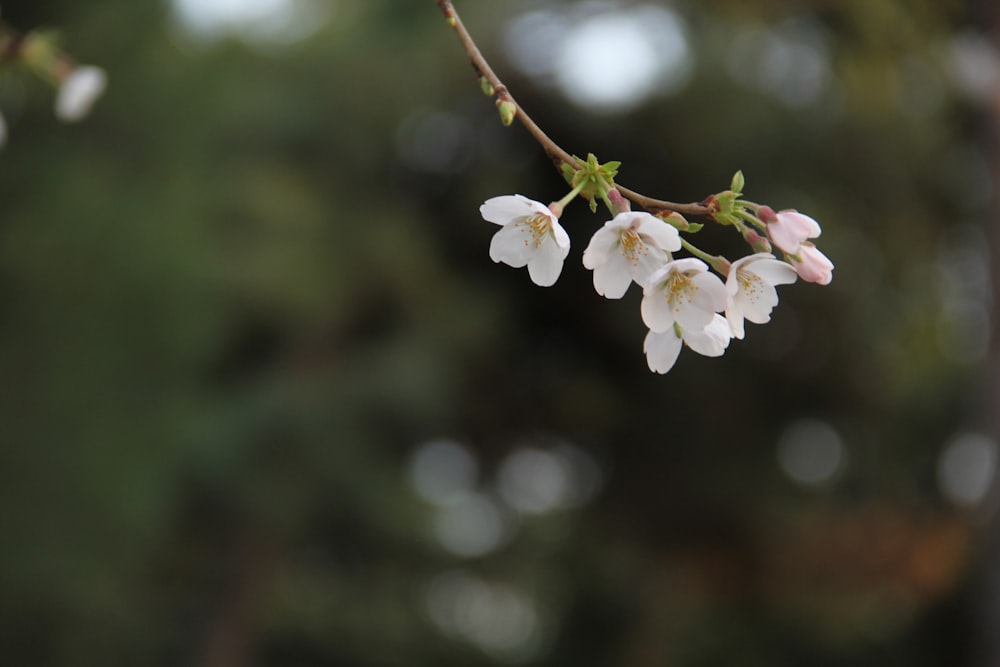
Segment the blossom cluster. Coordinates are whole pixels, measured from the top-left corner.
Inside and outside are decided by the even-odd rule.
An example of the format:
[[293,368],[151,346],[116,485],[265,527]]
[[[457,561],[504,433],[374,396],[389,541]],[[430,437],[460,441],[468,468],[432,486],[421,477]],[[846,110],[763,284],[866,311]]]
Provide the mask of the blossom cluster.
[[[732,338],[744,339],[746,321],[758,324],[767,323],[778,300],[776,286],[801,280],[826,285],[832,280],[833,263],[810,241],[821,235],[820,226],[813,218],[792,210],[775,212],[768,207],[741,201],[734,203],[738,192],[726,191],[730,204],[717,209],[712,219],[738,228],[755,252],[733,262],[703,252],[681,237],[678,228],[690,230],[694,227],[676,212],[664,217],[641,211],[632,211],[617,191],[611,189],[603,199],[614,215],[592,237],[582,256],[583,265],[592,272],[596,293],[610,299],[620,299],[634,282],[642,289],[641,316],[649,331],[643,343],[649,369],[664,374],[672,368],[684,344],[701,355],[715,357],[723,355]],[[489,198],[479,209],[484,219],[501,227],[492,238],[490,258],[516,268],[527,267],[531,280],[539,286],[551,286],[557,281],[570,248],[570,237],[558,220],[564,206],[580,192],[579,186],[565,199],[548,206],[518,194]],[[678,258],[673,254],[683,249],[694,256]],[[784,254],[781,260],[771,253],[772,245]]]

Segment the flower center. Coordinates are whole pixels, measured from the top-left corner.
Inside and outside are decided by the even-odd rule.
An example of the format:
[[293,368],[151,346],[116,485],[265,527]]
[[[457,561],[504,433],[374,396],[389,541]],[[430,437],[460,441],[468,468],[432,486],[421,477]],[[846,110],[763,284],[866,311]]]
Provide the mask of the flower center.
[[519,226],[524,225],[531,236],[531,240],[525,239],[525,245],[533,245],[536,249],[540,247],[545,238],[549,233],[551,229],[551,221],[548,216],[541,214],[536,215],[524,218],[521,222],[515,223]]
[[758,276],[748,271],[740,269],[737,274],[737,279],[739,284],[740,290],[744,297],[753,302],[760,298],[763,292],[763,280]]
[[620,235],[621,253],[633,266],[638,264],[641,255],[648,254],[648,249],[636,230],[632,229],[626,229]]
[[679,312],[685,303],[691,304],[700,288],[694,284],[689,276],[681,273],[673,273],[667,281],[665,293],[667,301],[673,308],[674,312]]

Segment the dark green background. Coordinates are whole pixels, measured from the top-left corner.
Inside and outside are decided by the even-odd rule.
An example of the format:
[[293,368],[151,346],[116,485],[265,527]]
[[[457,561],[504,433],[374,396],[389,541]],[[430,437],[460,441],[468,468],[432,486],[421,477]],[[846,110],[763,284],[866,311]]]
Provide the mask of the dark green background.
[[[68,127],[52,118],[52,91],[23,72],[8,69],[0,88],[10,138],[0,155],[0,664],[11,665],[468,666],[502,664],[514,658],[440,631],[428,614],[424,594],[434,578],[455,570],[530,597],[536,606],[538,643],[526,664],[590,666],[947,666],[988,664],[997,620],[989,592],[990,511],[958,512],[939,493],[935,469],[942,449],[957,432],[992,432],[995,375],[981,358],[962,361],[964,328],[949,329],[948,289],[972,289],[942,273],[941,264],[990,243],[996,133],[987,108],[956,93],[943,63],[955,34],[990,34],[992,4],[895,0],[677,3],[690,28],[695,67],[687,87],[620,115],[593,115],[524,77],[503,57],[502,26],[540,2],[461,2],[457,8],[514,95],[567,151],[623,161],[621,182],[654,196],[689,202],[726,188],[735,169],[744,169],[749,199],[808,211],[824,224],[821,246],[837,265],[832,286],[785,286],[771,325],[755,326],[719,360],[684,352],[671,374],[656,377],[645,368],[637,291],[613,302],[597,297],[579,256],[602,219],[576,204],[564,217],[574,245],[559,283],[547,290],[486,256],[493,227],[480,219],[477,206],[488,197],[518,192],[548,202],[565,194],[562,181],[520,126],[503,129],[433,0],[339,0],[325,29],[293,48],[261,50],[234,38],[195,46],[171,32],[169,7],[151,0],[23,0],[3,3],[3,19],[20,30],[56,25],[74,56],[108,69],[111,85],[86,122]],[[507,452],[569,441],[600,464],[605,484],[589,505],[524,519],[505,545],[480,559],[452,556],[432,536],[433,509],[411,489],[407,466],[418,445],[436,437],[454,438],[476,453],[485,490]],[[725,66],[726,44],[748,26],[779,26],[790,18],[814,20],[825,34],[840,95],[835,114],[826,103],[794,109],[732,78]],[[848,456],[843,474],[819,489],[797,486],[777,466],[775,444],[790,423],[821,419],[839,432]],[[461,168],[421,169],[399,155],[417,119],[449,113],[465,122]],[[700,244],[713,251],[743,252],[724,230],[705,229]],[[939,90],[942,103],[927,113],[908,113],[912,91]]]

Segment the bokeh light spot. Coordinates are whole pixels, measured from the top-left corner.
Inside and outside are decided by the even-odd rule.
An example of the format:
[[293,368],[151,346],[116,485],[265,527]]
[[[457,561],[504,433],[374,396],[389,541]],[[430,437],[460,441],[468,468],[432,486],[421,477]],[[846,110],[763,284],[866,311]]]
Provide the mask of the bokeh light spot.
[[534,599],[508,584],[488,582],[467,572],[455,570],[442,574],[432,580],[426,590],[425,603],[430,618],[442,633],[448,636],[464,640],[477,646],[485,652],[510,662],[516,662],[533,657],[539,647],[539,615]]
[[288,44],[299,41],[313,34],[323,27],[332,13],[333,3],[316,0],[172,0],[175,17],[187,36],[208,40],[235,35],[259,46]]
[[579,10],[560,13],[545,11],[531,12],[512,22],[505,34],[506,51],[513,64],[523,72],[546,84],[555,83],[572,102],[596,112],[619,112],[634,108],[654,94],[666,94],[677,90],[688,80],[693,60],[681,18],[673,10],[659,6],[640,6],[626,10],[613,5],[586,2]]
[[497,488],[504,501],[517,511],[530,514],[538,514],[580,505],[590,499],[600,486],[602,477],[599,468],[592,458],[577,448],[566,444],[551,450],[532,448],[521,448],[510,453],[501,464],[497,476]]
[[996,471],[998,447],[994,440],[983,435],[968,433],[957,436],[942,451],[938,462],[937,473],[939,486],[943,495],[955,505],[968,508],[979,504],[985,497],[991,488]]
[[503,518],[497,505],[485,495],[478,493],[469,493],[452,503],[438,508],[433,523],[434,533],[440,544],[448,551],[455,555],[463,557],[475,557],[484,555],[494,550],[502,541],[505,533]]
[[476,482],[478,467],[476,460],[466,448],[450,440],[434,440],[423,445],[415,451],[410,463],[410,481],[417,493],[428,502],[440,505],[448,504],[459,500],[472,490]]
[[845,456],[844,446],[838,433],[828,423],[818,420],[806,419],[791,424],[780,437],[778,445],[778,461],[783,471],[794,481],[804,485],[818,485],[829,481],[841,470]]

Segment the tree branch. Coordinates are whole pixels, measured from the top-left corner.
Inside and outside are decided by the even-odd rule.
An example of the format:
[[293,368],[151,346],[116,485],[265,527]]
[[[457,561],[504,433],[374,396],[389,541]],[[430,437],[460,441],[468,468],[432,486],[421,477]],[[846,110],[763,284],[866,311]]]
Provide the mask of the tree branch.
[[[494,90],[498,105],[503,102],[512,103],[517,109],[516,117],[542,148],[558,169],[563,163],[575,168],[580,167],[580,161],[563,149],[550,138],[543,131],[514,99],[507,88],[492,69],[462,22],[450,0],[435,0],[449,24],[454,29],[468,56],[478,76],[484,78]],[[627,198],[649,212],[671,211],[689,215],[706,216],[710,215],[710,210],[706,205],[699,203],[682,204],[651,198],[616,184],[616,188]]]

